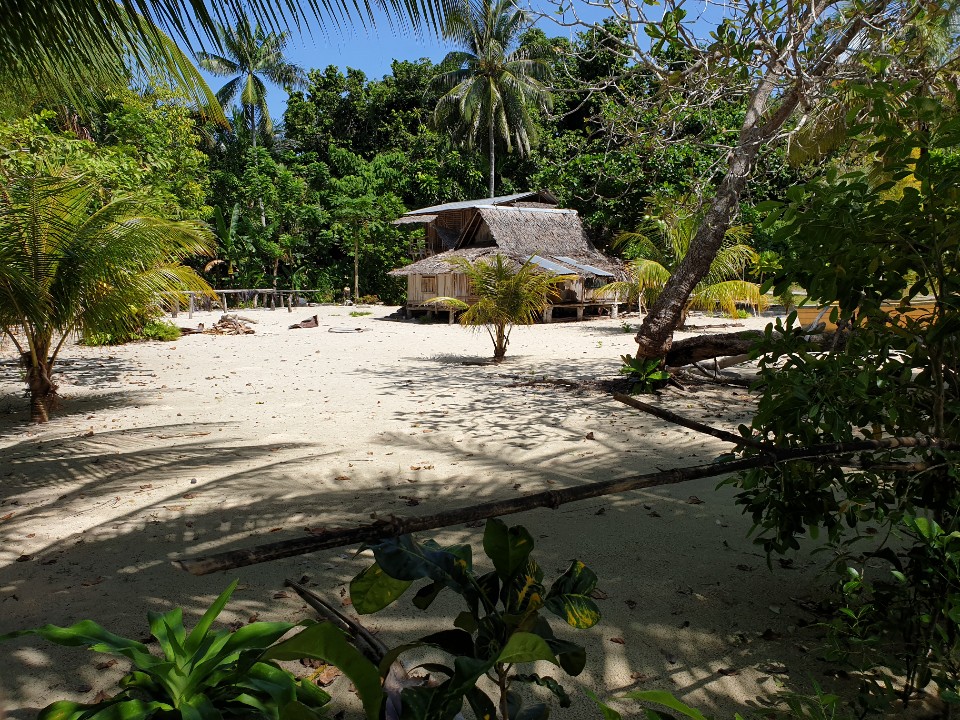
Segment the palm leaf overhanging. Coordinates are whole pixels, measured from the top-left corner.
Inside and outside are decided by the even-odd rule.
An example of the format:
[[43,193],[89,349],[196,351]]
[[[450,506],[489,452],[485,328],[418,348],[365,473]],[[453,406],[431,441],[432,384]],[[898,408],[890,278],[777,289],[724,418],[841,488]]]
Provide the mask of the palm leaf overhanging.
[[206,225],[191,221],[171,221],[150,215],[148,199],[141,197],[118,198],[101,206],[98,200],[100,187],[83,178],[60,173],[51,175],[7,178],[0,188],[0,328],[20,351],[31,393],[33,420],[45,421],[56,397],[52,373],[61,346],[73,334],[128,332],[139,319],[132,308],[145,308],[163,300],[163,293],[190,291],[212,293],[208,285],[192,270],[180,262],[195,255],[209,255],[214,239]]
[[218,51],[217,28],[236,24],[238,19],[248,17],[270,30],[304,27],[310,17],[338,27],[351,20],[373,24],[375,11],[383,11],[392,21],[416,30],[426,27],[440,28],[450,0],[222,0],[214,3],[201,0],[5,0],[0,6],[0,83],[33,93],[39,88],[51,90],[78,103],[96,96],[104,84],[111,87],[126,80],[129,68],[151,74],[162,68],[175,85],[199,100],[205,94],[198,84],[203,82],[177,44],[191,50],[208,41]]
[[434,82],[445,92],[436,106],[434,118],[437,126],[449,129],[451,133],[470,147],[485,139],[488,145],[490,169],[489,192],[493,197],[495,180],[494,162],[495,144],[497,139],[510,151],[528,154],[537,137],[533,111],[551,107],[551,95],[547,84],[553,75],[548,59],[553,51],[549,46],[536,45],[517,47],[518,39],[529,23],[527,16],[512,0],[462,0],[448,13],[442,36],[460,48],[446,55],[444,62],[455,65],[455,69],[439,75]]
[[[651,204],[662,209],[656,217],[647,217],[635,231],[620,233],[614,244],[624,249],[629,259],[626,266],[630,279],[605,285],[598,291],[609,296],[622,298],[629,302],[637,302],[641,308],[654,302],[672,273],[686,255],[702,218],[702,210],[690,208],[691,201],[678,201],[668,208],[665,200],[653,197]],[[683,319],[692,308],[709,312],[719,309],[735,318],[739,302],[762,308],[763,300],[759,285],[743,280],[747,267],[757,260],[757,252],[746,243],[751,231],[748,226],[733,226],[728,230],[722,246],[705,277],[695,288],[684,310]]]
[[449,260],[455,271],[468,277],[472,294],[476,299],[471,305],[453,297],[434,297],[429,303],[453,310],[464,310],[459,319],[462,326],[486,330],[494,345],[494,362],[501,362],[505,356],[513,326],[533,324],[547,305],[556,288],[565,278],[544,272],[530,261],[520,264],[498,253],[490,260],[482,259],[472,263],[464,258],[456,257]]

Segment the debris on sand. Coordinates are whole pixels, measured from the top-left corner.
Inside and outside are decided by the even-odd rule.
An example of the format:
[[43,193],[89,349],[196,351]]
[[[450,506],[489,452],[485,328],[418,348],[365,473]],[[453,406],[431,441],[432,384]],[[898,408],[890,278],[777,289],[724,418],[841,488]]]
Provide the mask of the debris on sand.
[[205,334],[228,335],[240,335],[253,334],[254,330],[249,324],[256,324],[255,320],[233,314],[224,314],[211,328],[203,331]]
[[289,329],[305,329],[314,328],[318,327],[318,315],[313,315],[313,316],[302,321],[289,326]]

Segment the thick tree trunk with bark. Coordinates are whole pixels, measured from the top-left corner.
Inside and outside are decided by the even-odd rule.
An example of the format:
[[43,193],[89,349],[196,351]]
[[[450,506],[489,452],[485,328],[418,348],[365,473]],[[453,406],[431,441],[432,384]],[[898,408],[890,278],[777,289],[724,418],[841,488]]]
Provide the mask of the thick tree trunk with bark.
[[493,111],[491,106],[490,116],[488,120],[489,127],[488,140],[489,145],[488,149],[489,157],[489,192],[490,198],[495,197],[495,140],[493,120]]

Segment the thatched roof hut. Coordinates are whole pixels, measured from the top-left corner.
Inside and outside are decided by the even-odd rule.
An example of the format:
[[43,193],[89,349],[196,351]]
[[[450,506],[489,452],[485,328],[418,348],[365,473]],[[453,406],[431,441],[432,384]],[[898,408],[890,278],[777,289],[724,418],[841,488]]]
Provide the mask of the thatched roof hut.
[[[616,300],[596,293],[597,288],[623,276],[621,265],[597,250],[588,239],[576,211],[540,207],[496,206],[474,206],[474,214],[451,249],[431,255],[389,274],[408,277],[408,308],[430,308],[428,301],[438,296],[455,297],[470,303],[472,298],[468,280],[448,261],[459,256],[472,262],[501,254],[519,264],[531,261],[546,272],[567,277],[561,287],[559,296],[553,307],[569,306],[581,317],[585,308],[610,308],[615,312]],[[545,315],[546,320],[552,315],[552,308]]]

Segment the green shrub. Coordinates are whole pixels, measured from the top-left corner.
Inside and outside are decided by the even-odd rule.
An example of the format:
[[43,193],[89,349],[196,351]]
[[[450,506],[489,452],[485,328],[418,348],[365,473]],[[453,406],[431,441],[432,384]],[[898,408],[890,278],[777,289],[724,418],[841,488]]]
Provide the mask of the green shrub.
[[329,623],[302,622],[303,631],[285,640],[280,639],[298,625],[280,622],[255,622],[234,631],[210,629],[238,584],[235,580],[213,603],[190,633],[184,629],[180,607],[164,613],[148,613],[151,632],[164,656],[153,655],[144,643],[114,635],[89,619],[68,627],[46,626],[0,636],[0,642],[25,635],[39,635],[59,645],[80,646],[131,660],[133,667],[120,681],[121,690],[114,696],[92,705],[58,700],[41,711],[37,720],[144,720],[155,717],[167,720],[194,720],[235,718],[275,720],[279,717],[315,720],[324,717],[323,710],[331,696],[308,680],[299,679],[277,665],[276,661],[316,658],[340,668],[356,688],[369,720],[377,720],[383,697],[376,668],[353,647],[341,631]]
[[147,323],[140,332],[140,336],[144,339],[148,340],[163,341],[174,341],[181,337],[181,330],[173,322],[165,320],[154,320]]
[[[431,539],[420,543],[408,535],[370,545],[377,561],[350,581],[350,598],[357,613],[373,613],[397,601],[417,580],[430,581],[417,591],[411,602],[425,611],[445,588],[462,597],[466,607],[455,619],[452,628],[440,630],[389,651],[381,663],[380,672],[384,677],[399,655],[418,648],[436,648],[452,659],[446,663],[430,663],[429,672],[445,679],[436,685],[404,688],[401,694],[404,720],[447,720],[459,714],[465,700],[478,718],[544,720],[550,711],[542,702],[523,708],[523,698],[512,688],[531,683],[550,690],[563,708],[571,706],[567,691],[552,677],[522,671],[521,665],[538,661],[547,661],[573,677],[583,671],[587,657],[583,647],[555,636],[544,612],[558,616],[575,629],[588,629],[600,620],[599,608],[590,596],[597,584],[596,575],[577,559],[547,588],[542,570],[531,556],[535,541],[523,526],[508,527],[501,520],[489,519],[484,532],[483,549],[495,569],[482,575],[474,572],[472,547],[464,544],[442,547]],[[496,683],[499,694],[499,708],[477,682],[486,676]]]
[[352,317],[358,317],[367,316],[373,314],[369,311],[352,311],[348,314]]

